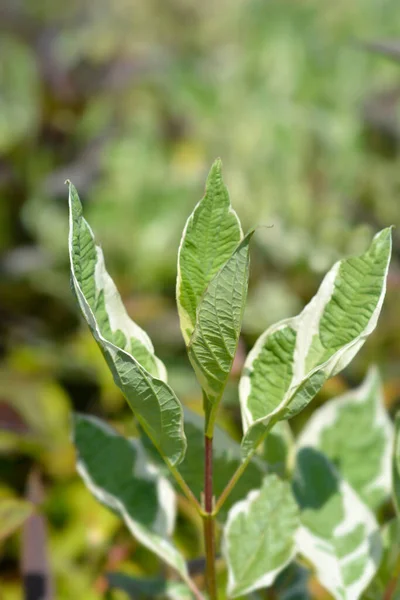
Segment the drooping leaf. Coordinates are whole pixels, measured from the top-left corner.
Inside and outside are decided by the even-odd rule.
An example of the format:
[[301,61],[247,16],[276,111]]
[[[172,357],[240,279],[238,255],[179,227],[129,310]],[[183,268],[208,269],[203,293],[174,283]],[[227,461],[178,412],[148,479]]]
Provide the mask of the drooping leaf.
[[188,345],[189,357],[205,395],[206,428],[211,436],[215,418],[216,411],[231,370],[238,343],[247,293],[249,269],[249,242],[254,232],[250,232],[239,245],[232,255],[210,282],[197,308],[196,324]]
[[395,518],[383,526],[381,533],[383,549],[383,553],[378,572],[374,578],[365,594],[365,600],[374,600],[382,598],[389,598],[395,600],[399,597],[395,593],[396,584],[400,586],[400,520]]
[[384,406],[382,386],[379,374],[376,368],[372,368],[361,386],[357,390],[352,390],[340,397],[331,400],[315,411],[303,430],[298,440],[298,447],[311,446],[321,450],[334,463],[341,475],[353,488],[373,511],[390,495],[392,486],[391,461],[392,463],[393,427]]
[[14,498],[4,498],[0,500],[0,540],[4,539],[15,532],[33,513],[34,507],[32,503],[25,500]]
[[[165,373],[162,363],[155,358],[151,343],[145,334],[127,316],[113,283],[105,271],[101,253],[95,246],[92,231],[82,215],[82,208],[75,189],[70,183],[70,237],[69,241],[72,282],[79,304],[93,335],[100,347],[113,375],[115,383],[122,391],[140,423],[161,454],[173,465],[181,461],[186,451],[186,439],[184,435],[182,406],[173,391],[163,380]],[[156,376],[152,375],[151,371],[155,372]]]
[[268,329],[258,340],[247,358],[240,384],[240,399],[244,432],[243,451],[245,456],[254,449],[266,433],[274,421],[291,418],[305,407],[321,388],[326,379],[342,370],[353,358],[375,327],[382,307],[386,289],[386,280],[391,252],[391,229],[387,228],[377,234],[368,250],[360,256],[342,260],[335,264],[324,279],[316,295],[298,316],[281,322]]
[[189,588],[186,584],[179,582],[166,580],[159,578],[146,579],[132,576],[123,573],[113,572],[107,574],[107,578],[109,585],[112,589],[119,589],[125,592],[131,598],[136,600],[156,598],[167,598],[171,600],[192,600],[193,596]]
[[395,426],[395,433],[393,453],[392,460],[392,467],[393,489],[393,498],[398,517],[400,519],[400,412],[396,413]]
[[224,184],[221,171],[221,161],[217,160],[213,165],[208,176],[205,195],[196,206],[186,223],[183,233],[178,255],[177,296],[177,302],[181,328],[186,344],[188,344],[195,327],[197,311],[201,299],[209,284],[213,278],[234,252],[242,238],[242,232],[239,220],[231,205],[227,188]]
[[289,484],[280,480],[275,474],[265,477],[261,489],[250,492],[246,498],[233,506],[229,512],[224,531],[223,552],[227,562],[228,570],[228,595],[234,597],[271,585],[280,571],[294,558],[295,552],[294,538],[299,524],[298,508],[292,494]]
[[102,421],[93,417],[76,415],[74,425],[74,441],[77,451],[77,469],[88,488],[99,501],[120,515],[134,537],[141,543],[178,571],[184,578],[188,577],[184,558],[170,541],[175,521],[175,496],[173,488],[167,480],[157,472],[154,466],[149,464],[146,455],[139,441],[124,438]]
[[382,551],[378,524],[373,514],[347,482],[342,479],[330,461],[318,451],[312,448],[303,448],[298,452],[293,488],[301,510],[301,525],[296,539],[299,552],[314,565],[318,579],[336,600],[357,600],[373,578],[378,568]]

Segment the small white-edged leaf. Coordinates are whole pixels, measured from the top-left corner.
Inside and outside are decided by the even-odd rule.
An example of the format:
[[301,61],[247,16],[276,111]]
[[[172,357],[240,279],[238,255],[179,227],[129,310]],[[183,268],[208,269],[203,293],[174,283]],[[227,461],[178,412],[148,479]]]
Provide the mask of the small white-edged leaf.
[[393,451],[392,462],[393,493],[393,498],[397,514],[400,520],[400,411],[396,414],[395,423],[395,434]]
[[301,508],[301,525],[296,539],[299,552],[315,566],[317,576],[322,585],[329,591],[336,600],[358,600],[376,573],[381,559],[382,550],[378,524],[373,514],[347,482],[342,479],[330,461],[318,451],[312,448],[302,448],[298,453],[293,486],[296,498]]
[[196,206],[193,212],[188,219],[183,232],[178,254],[178,267],[176,295],[181,328],[186,344],[188,344],[195,327],[198,306],[203,295],[212,279],[231,256],[242,239],[242,232],[239,219],[231,205],[227,188],[224,184],[221,171],[221,162],[218,158],[213,164],[207,179],[205,195]]
[[321,450],[334,464],[342,476],[360,496],[363,501],[373,510],[377,509],[390,494],[392,487],[392,467],[393,427],[384,405],[382,385],[378,370],[372,367],[361,386],[327,402],[312,414],[297,441],[297,447],[311,446]]
[[[173,465],[177,464],[183,459],[186,448],[186,440],[183,428],[183,413],[181,404],[171,388],[163,380],[165,373],[162,363],[155,358],[151,343],[144,332],[129,319],[121,302],[114,285],[105,270],[101,252],[96,248],[92,231],[82,215],[82,208],[76,189],[70,183],[69,190],[70,222],[69,245],[72,283],[79,305],[95,339],[100,347],[113,375],[115,383],[122,391],[141,425],[160,452]],[[155,372],[157,376],[152,375],[151,371]],[[123,331],[118,327],[125,327]]]
[[171,485],[147,459],[146,453],[138,440],[125,438],[98,418],[76,414],[74,421],[73,441],[77,450],[77,469],[86,485],[96,499],[120,515],[134,537],[142,544],[179,572],[186,579],[188,575],[184,558],[172,543],[171,538],[175,523],[176,509],[175,493]]
[[375,236],[369,249],[362,255],[337,262],[325,277],[316,295],[297,317],[284,320],[268,329],[258,340],[247,358],[240,384],[240,400],[244,432],[243,447],[244,457],[254,449],[275,421],[291,418],[305,407],[321,388],[326,379],[341,371],[352,359],[375,328],[382,306],[386,289],[386,282],[391,252],[391,228],[386,228]]
[[229,512],[227,522],[224,529],[223,551],[228,567],[228,596],[235,597],[245,594],[257,589],[270,586],[281,571],[288,565],[295,555],[295,535],[299,525],[299,518],[298,509],[289,484],[280,480],[275,474],[265,477],[261,489],[251,491],[246,498],[233,506]]
[[247,294],[249,270],[249,243],[254,232],[252,230],[241,242],[227,261],[210,282],[197,308],[196,324],[188,345],[188,354],[198,380],[205,394],[206,431],[212,435],[216,411],[231,370],[239,339],[243,315]]

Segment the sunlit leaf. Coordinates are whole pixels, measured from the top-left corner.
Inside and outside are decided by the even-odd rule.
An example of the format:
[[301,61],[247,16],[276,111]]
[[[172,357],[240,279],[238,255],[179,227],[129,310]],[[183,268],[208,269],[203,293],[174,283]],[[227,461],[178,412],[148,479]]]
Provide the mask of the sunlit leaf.
[[290,488],[289,484],[280,480],[275,474],[265,477],[261,489],[250,492],[246,498],[233,506],[230,510],[224,532],[223,552],[227,562],[228,570],[228,595],[234,597],[271,585],[278,574],[295,557],[295,546],[294,539],[299,523],[298,509]]
[[175,520],[175,496],[172,486],[148,461],[145,452],[138,440],[129,440],[119,435],[103,421],[93,417],[76,415],[74,425],[74,442],[77,449],[77,469],[88,488],[99,501],[120,515],[134,537],[141,543],[178,571],[184,577],[188,576],[184,557],[180,554],[171,541]]
[[206,428],[208,433],[212,433],[217,408],[230,373],[238,344],[247,292],[249,269],[249,243],[253,233],[252,231],[243,240],[225,264],[210,282],[197,308],[196,324],[188,345],[189,357],[205,395]]
[[319,449],[332,460],[342,476],[372,509],[376,509],[391,494],[392,484],[391,465],[392,461],[393,427],[384,405],[382,386],[378,371],[374,368],[370,370],[364,382],[359,388],[350,391],[338,398],[334,398],[315,411],[303,430],[298,440],[298,447],[311,446]]
[[258,340],[247,358],[240,384],[240,398],[244,431],[243,450],[245,456],[254,449],[275,421],[292,417],[304,408],[318,392],[327,378],[339,372],[349,363],[375,328],[382,306],[386,289],[386,281],[391,251],[391,229],[387,228],[377,234],[368,250],[360,256],[343,260],[335,264],[324,279],[316,295],[298,317],[287,319],[269,328]]
[[[76,190],[70,184],[70,238],[69,242],[71,265],[72,282],[80,306],[94,337],[99,345],[112,372],[116,384],[120,388],[142,426],[160,452],[173,465],[182,461],[186,447],[186,440],[184,435],[182,406],[171,388],[161,379],[163,370],[155,359],[147,337],[126,315],[110,279],[103,269],[103,261],[95,246],[91,229],[82,216],[82,208]],[[147,368],[154,359],[153,366],[157,369],[158,377],[152,375]],[[112,307],[112,311],[108,313],[104,306]],[[98,289],[96,282],[99,278],[101,282]],[[124,332],[118,327],[125,327]]]
[[347,482],[341,479],[331,462],[323,455],[313,448],[302,448],[298,454],[294,480],[294,491],[301,510],[301,525],[296,540],[299,552],[314,565],[318,579],[336,600],[358,600],[374,576],[378,568],[382,551],[378,524],[373,514]]
[[207,180],[205,195],[197,205],[187,221],[183,233],[178,255],[177,298],[178,309],[182,332],[187,345],[194,330],[196,322],[197,310],[203,295],[212,279],[232,255],[242,238],[242,232],[239,220],[231,206],[227,188],[224,184],[221,171],[221,161],[217,160],[212,167]]

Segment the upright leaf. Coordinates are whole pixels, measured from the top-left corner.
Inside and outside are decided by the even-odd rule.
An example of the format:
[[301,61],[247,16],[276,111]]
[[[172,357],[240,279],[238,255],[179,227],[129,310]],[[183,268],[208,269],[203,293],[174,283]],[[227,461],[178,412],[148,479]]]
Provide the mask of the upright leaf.
[[395,425],[395,434],[393,451],[392,462],[393,492],[393,498],[398,517],[400,520],[400,411],[396,414]]
[[163,380],[165,372],[161,362],[156,358],[150,341],[144,332],[130,320],[126,313],[113,283],[105,270],[101,252],[95,245],[92,231],[82,215],[82,207],[74,187],[70,184],[70,232],[69,243],[72,283],[77,299],[94,337],[99,345],[112,372],[116,384],[122,391],[140,423],[160,452],[173,465],[179,463],[183,458],[186,447],[186,439],[184,435],[182,406],[172,390]]
[[393,439],[393,427],[384,405],[382,386],[377,368],[371,368],[363,384],[358,389],[350,391],[338,398],[334,398],[315,411],[303,430],[298,440],[298,447],[311,446],[319,449],[332,460],[342,476],[374,511],[390,495],[392,487],[392,475],[391,470]]
[[195,327],[197,311],[200,301],[210,282],[213,278],[234,252],[242,238],[242,232],[239,220],[230,203],[228,191],[222,179],[221,166],[221,160],[216,160],[212,167],[207,180],[205,195],[196,206],[186,223],[183,233],[178,255],[178,270],[176,295],[181,327],[186,344],[188,344]]
[[289,484],[280,480],[276,475],[270,475],[265,478],[261,489],[250,492],[246,498],[233,506],[228,515],[228,519],[224,530],[223,551],[228,567],[228,596],[236,597],[250,592],[257,589],[270,586],[274,581],[279,572],[294,558],[295,552],[294,538],[299,524],[298,510],[290,488]]
[[182,577],[187,578],[187,571],[184,558],[174,546],[170,539],[175,523],[175,496],[173,488],[167,480],[159,474],[155,468],[148,463],[146,455],[138,440],[129,440],[119,435],[103,421],[93,417],[77,415],[74,422],[74,441],[77,451],[77,469],[88,488],[99,501],[120,515],[134,537],[141,543],[178,571]]
[[370,247],[363,255],[338,262],[325,277],[316,295],[298,316],[281,322],[268,329],[258,340],[247,358],[240,384],[240,399],[244,432],[243,451],[245,456],[254,449],[275,421],[289,418],[301,411],[312,399],[322,386],[326,379],[342,370],[353,358],[375,327],[382,307],[386,289],[386,282],[391,252],[391,228],[386,228],[376,235]]
[[381,557],[381,544],[378,525],[373,514],[346,481],[342,480],[330,461],[315,449],[303,447],[298,454],[294,480],[294,491],[301,510],[301,525],[297,537],[297,546],[302,555],[315,566],[317,576],[322,585],[329,591],[336,600],[358,600],[376,573]]
[[238,343],[247,293],[249,269],[249,242],[254,232],[250,232],[239,245],[232,255],[210,282],[198,306],[196,322],[188,347],[189,357],[198,379],[206,395],[205,402],[206,422],[207,432],[212,434],[216,411],[231,370]]

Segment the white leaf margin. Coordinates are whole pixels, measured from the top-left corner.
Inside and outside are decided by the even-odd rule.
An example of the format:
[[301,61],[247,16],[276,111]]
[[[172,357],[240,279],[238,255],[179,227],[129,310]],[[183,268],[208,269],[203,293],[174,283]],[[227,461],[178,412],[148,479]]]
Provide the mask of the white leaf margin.
[[[337,476],[339,492],[343,500],[343,506],[345,515],[343,521],[337,525],[334,531],[334,536],[343,536],[352,531],[358,523],[366,527],[366,536],[356,550],[338,561],[332,550],[332,546],[323,539],[313,534],[305,526],[301,525],[296,536],[297,550],[315,566],[317,578],[321,583],[333,596],[337,600],[358,600],[377,572],[382,555],[382,544],[379,531],[379,526],[373,513],[359,497],[346,481]],[[340,570],[348,562],[364,554],[372,554],[360,579],[345,588]],[[341,593],[345,589],[345,596]],[[332,465],[332,470],[336,471]]]
[[[132,439],[126,439],[132,445],[137,453],[137,466],[132,474],[141,479],[152,480],[157,479],[157,494],[160,504],[156,519],[153,526],[155,531],[150,532],[138,522],[131,518],[123,502],[113,495],[106,492],[100,487],[95,484],[78,452],[77,470],[87,487],[99,502],[113,509],[121,516],[132,535],[143,545],[179,572],[184,580],[188,582],[189,576],[185,560],[176,548],[161,535],[172,535],[176,519],[176,498],[174,490],[170,483],[164,476],[160,475],[155,467],[149,463],[146,453],[139,443]],[[85,415],[84,419],[90,421],[110,436],[118,436],[117,432],[110,428],[102,421],[92,416]],[[167,517],[167,530],[163,532],[164,526],[161,509]]]
[[[326,379],[335,375],[345,368],[354,357],[376,327],[386,293],[387,276],[390,264],[391,252],[391,226],[379,232],[375,235],[371,244],[381,236],[388,235],[390,241],[387,264],[383,278],[382,289],[375,309],[363,332],[355,339],[344,346],[326,361],[305,373],[305,361],[313,336],[319,332],[319,323],[325,307],[332,296],[334,290],[336,277],[341,265],[346,259],[336,262],[324,278],[316,294],[299,315],[283,320],[267,329],[258,339],[246,359],[239,385],[239,395],[244,436],[251,427],[261,423],[267,426],[274,417],[279,421],[279,416],[289,404],[298,388],[305,383],[317,372],[323,372]],[[251,392],[251,380],[248,373],[252,371],[251,367],[261,350],[267,337],[288,326],[297,332],[293,361],[294,369],[291,384],[279,405],[272,411],[264,417],[253,420],[247,401]]]
[[375,403],[375,424],[382,428],[385,438],[385,447],[381,459],[380,476],[369,484],[365,491],[371,494],[376,488],[383,489],[388,498],[392,489],[392,451],[394,440],[394,427],[385,408],[383,395],[379,372],[376,366],[371,366],[366,377],[360,386],[328,401],[314,412],[301,432],[296,443],[297,449],[309,446],[319,448],[322,433],[334,423],[342,407],[351,404],[357,403],[362,404],[374,385],[378,387],[378,392]]
[[[271,586],[279,573],[293,561],[297,552],[296,544],[293,544],[293,548],[292,553],[286,561],[282,563],[279,567],[266,573],[247,588],[241,590],[234,596],[235,582],[232,570],[228,568],[228,574],[227,593],[228,597],[232,597],[241,596],[262,588]],[[237,502],[230,510],[223,531],[228,532],[233,521],[241,514],[247,515],[251,508],[252,503],[258,499],[262,491],[258,489],[256,490],[251,490],[244,499]],[[224,533],[222,544],[222,553],[228,564],[229,547],[228,536]],[[276,477],[278,477],[274,475],[271,476]]]

